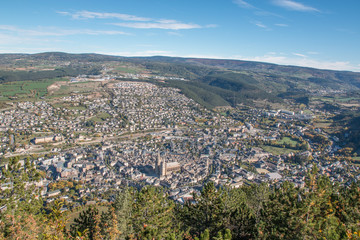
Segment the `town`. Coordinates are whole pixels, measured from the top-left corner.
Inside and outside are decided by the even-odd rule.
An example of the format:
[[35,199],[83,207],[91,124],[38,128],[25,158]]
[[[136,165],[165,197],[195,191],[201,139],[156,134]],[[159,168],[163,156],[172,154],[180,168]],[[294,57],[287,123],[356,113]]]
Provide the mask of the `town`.
[[[49,203],[58,198],[65,199],[68,208],[96,201],[110,201],[108,192],[128,186],[139,188],[146,185],[162,186],[167,190],[170,198],[181,203],[192,199],[194,193],[198,193],[204,183],[211,181],[217,185],[237,188],[245,184],[258,184],[264,182],[275,184],[288,181],[300,187],[304,187],[306,174],[316,167],[320,173],[343,185],[349,185],[360,178],[359,167],[350,163],[335,153],[340,149],[337,138],[311,126],[311,121],[316,115],[326,115],[325,112],[313,111],[313,114],[282,109],[271,110],[259,109],[242,106],[211,111],[201,106],[181,93],[177,88],[160,87],[155,84],[133,80],[103,80],[96,92],[91,94],[75,93],[55,99],[43,99],[33,102],[16,102],[13,107],[0,112],[1,146],[2,158],[19,157],[21,165],[29,158],[44,175],[36,185],[42,197]],[[9,188],[9,183],[1,184],[1,190]],[[6,162],[1,168],[7,168]]]

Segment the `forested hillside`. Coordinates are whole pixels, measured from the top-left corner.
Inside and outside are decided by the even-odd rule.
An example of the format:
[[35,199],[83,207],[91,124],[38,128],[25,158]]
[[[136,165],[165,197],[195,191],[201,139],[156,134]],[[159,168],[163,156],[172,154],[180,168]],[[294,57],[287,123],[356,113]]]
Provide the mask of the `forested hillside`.
[[[348,187],[341,187],[329,181],[328,177],[320,176],[315,166],[307,175],[305,188],[298,188],[287,182],[272,188],[265,183],[258,185],[243,186],[237,189],[222,188],[216,189],[212,182],[205,184],[200,195],[193,194],[193,198],[181,204],[169,199],[162,188],[151,186],[146,186],[139,190],[131,188],[126,188],[114,194],[115,198],[111,202],[79,208],[63,212],[64,202],[60,199],[53,202],[46,208],[43,207],[42,201],[37,192],[33,192],[28,185],[25,189],[24,178],[34,184],[41,176],[28,161],[23,168],[19,166],[18,159],[10,159],[9,169],[3,171],[5,182],[10,179],[14,182],[13,189],[2,190],[2,210],[0,216],[1,221],[0,228],[0,239],[185,239],[212,239],[216,240],[241,239],[360,239],[360,185],[355,183]],[[74,220],[70,220],[70,216],[78,215]]]
[[72,67],[60,68],[55,70],[35,71],[0,71],[0,83],[12,82],[19,81],[35,81],[52,78],[67,77],[75,77],[82,74],[86,74],[95,75],[100,73],[99,68],[93,67],[81,67],[76,66]]
[[348,147],[352,148],[357,153],[360,149],[360,113],[358,112],[349,111],[344,113],[343,113],[334,117],[334,121],[333,126],[336,129],[340,129],[337,133],[342,142]]
[[[299,94],[303,97],[319,92],[344,91],[357,91],[360,87],[360,73],[324,70],[291,66],[282,66],[274,64],[234,60],[158,57],[130,58],[92,54],[72,54],[53,52],[55,53],[25,54],[0,54],[3,70],[0,70],[0,82],[34,80],[67,76],[72,77],[82,74],[87,74],[91,75],[100,73],[104,65],[114,63],[131,64],[139,69],[138,74],[144,73],[159,76],[184,78],[186,81],[181,81],[169,79],[163,83],[154,81],[153,83],[180,88],[184,94],[210,109],[219,106],[234,106],[238,104],[250,104],[254,101],[275,102],[280,102],[285,99],[297,99]],[[20,70],[24,66],[28,69],[39,65],[50,65],[56,69],[50,70],[44,69]]]

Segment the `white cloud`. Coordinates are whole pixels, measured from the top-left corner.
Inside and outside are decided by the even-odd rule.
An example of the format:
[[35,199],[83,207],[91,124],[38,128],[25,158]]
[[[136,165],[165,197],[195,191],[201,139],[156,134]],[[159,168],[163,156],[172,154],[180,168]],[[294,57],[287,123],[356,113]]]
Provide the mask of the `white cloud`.
[[283,65],[289,65],[307,67],[322,69],[341,70],[356,71],[360,72],[360,65],[354,65],[347,61],[325,61],[313,59],[306,57],[292,57],[281,55],[276,55],[270,54],[272,55],[268,55],[251,57],[236,56],[235,58],[241,60],[255,61],[262,62],[266,62],[278,64]]
[[308,57],[306,55],[298,53],[291,53],[294,55],[300,57]]
[[216,24],[209,24],[204,27],[209,28],[215,28],[219,26]]
[[267,28],[265,25],[260,22],[256,22],[258,23],[255,23],[255,25],[261,28]]
[[176,20],[168,19],[155,19],[125,14],[120,13],[92,12],[83,10],[85,11],[79,11],[74,13],[66,12],[57,12],[63,15],[70,16],[74,19],[119,19],[125,21],[118,23],[113,23],[112,25],[131,28],[144,29],[157,29],[178,30],[186,29],[205,28],[203,27],[209,28],[218,27],[214,24],[210,24],[205,26],[201,26],[197,24],[189,23],[184,23]]
[[260,28],[267,30],[272,30],[270,28],[261,22],[259,21],[251,21],[251,23]]
[[280,18],[284,19],[284,17],[278,14],[271,12],[263,10],[257,8],[257,9],[258,10],[253,13],[258,16],[274,17]]
[[314,55],[318,55],[319,53],[320,52],[310,51],[308,52],[307,53],[307,54]]
[[4,34],[0,33],[0,43],[1,45],[14,44],[23,44],[23,43],[28,40],[23,39],[25,38],[13,36],[8,34]]
[[135,57],[148,56],[160,56],[158,55],[165,56],[174,56],[173,52],[169,51],[157,50],[147,50],[145,51],[127,52],[96,52],[99,54],[103,54],[117,56]]
[[245,8],[255,8],[254,6],[243,0],[234,0],[233,2],[239,6]]
[[173,30],[192,29],[201,28],[203,27],[197,24],[190,24],[173,21],[171,22],[166,22],[162,21],[164,22],[139,22],[119,23],[113,23],[113,25],[124,27],[142,29],[167,29]]
[[85,11],[79,11],[74,13],[66,12],[57,12],[60,14],[70,16],[75,19],[96,19],[94,18],[103,19],[113,19],[113,18],[122,20],[127,21],[151,21],[151,19],[150,18],[140,17],[132,15],[117,13],[110,13],[96,12],[92,12],[84,10]]
[[248,9],[251,9],[255,15],[260,16],[268,16],[273,17],[284,18],[283,16],[273,13],[254,6],[255,5],[252,5],[246,1],[242,0],[233,0],[233,4],[234,3],[240,7]]
[[273,3],[278,6],[283,7],[289,10],[307,12],[319,12],[321,11],[313,7],[302,4],[302,3],[290,0],[273,0]]
[[210,59],[230,59],[229,57],[216,55],[211,55],[195,54],[191,54],[187,55],[184,55],[180,57],[189,58],[195,58]]
[[45,47],[41,46],[43,47],[36,47],[38,48],[30,47],[15,47],[3,49],[0,48],[0,53],[6,54],[6,53],[10,54],[19,53],[23,53],[32,54],[42,52],[54,52],[52,51],[66,52],[66,50],[57,48],[56,50],[53,48],[49,47]]
[[51,27],[44,28],[30,29],[24,29],[13,26],[7,25],[0,25],[0,30],[1,30],[14,33],[19,35],[34,36],[58,36],[79,35],[130,35],[130,34],[120,31],[106,30],[102,30],[80,29],[63,29]]
[[177,32],[168,32],[169,35],[177,36],[182,37],[183,35],[181,33]]
[[275,26],[282,27],[288,27],[290,25],[280,23],[279,24],[275,24]]

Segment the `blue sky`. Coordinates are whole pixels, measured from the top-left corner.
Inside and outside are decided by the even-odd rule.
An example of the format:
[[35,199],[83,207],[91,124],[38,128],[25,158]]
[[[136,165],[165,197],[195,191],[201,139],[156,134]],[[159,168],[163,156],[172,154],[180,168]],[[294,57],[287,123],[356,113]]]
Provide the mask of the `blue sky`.
[[124,56],[151,56],[155,55],[236,59],[262,61],[288,65],[307,66],[328,69],[360,71],[360,0],[354,0],[186,0],[41,0],[12,0],[3,2],[0,11],[0,53],[34,53],[52,51],[58,51],[74,53],[99,53]]

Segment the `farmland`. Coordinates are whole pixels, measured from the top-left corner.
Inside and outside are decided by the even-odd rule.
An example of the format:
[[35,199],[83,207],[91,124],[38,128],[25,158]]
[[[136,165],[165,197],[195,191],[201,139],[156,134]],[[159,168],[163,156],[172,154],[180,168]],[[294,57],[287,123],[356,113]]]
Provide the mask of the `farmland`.
[[65,81],[65,79],[63,78],[55,78],[53,79],[48,79],[36,81],[27,81],[9,82],[1,84],[0,85],[0,90],[1,94],[0,99],[1,100],[20,99],[20,98],[23,100],[43,97],[48,94],[47,87],[49,86],[55,82],[58,81]]

